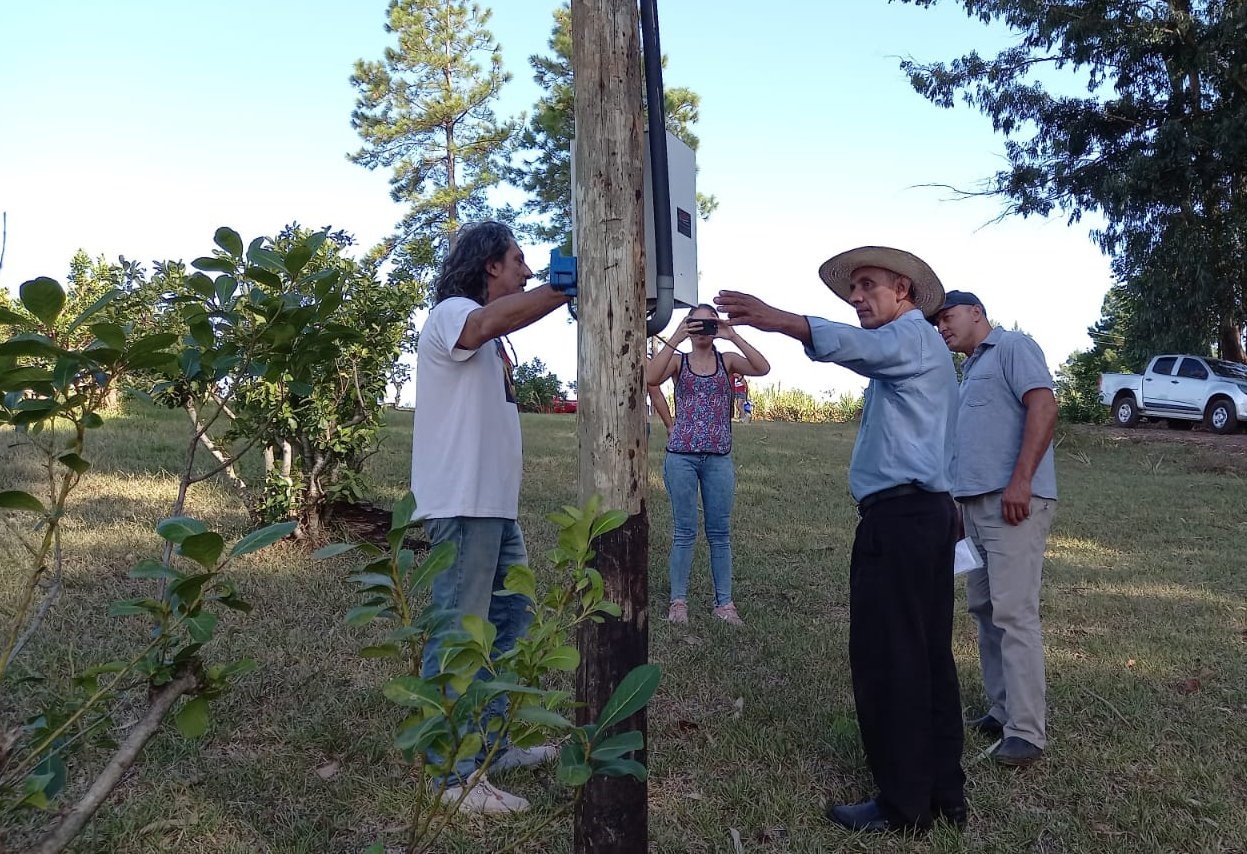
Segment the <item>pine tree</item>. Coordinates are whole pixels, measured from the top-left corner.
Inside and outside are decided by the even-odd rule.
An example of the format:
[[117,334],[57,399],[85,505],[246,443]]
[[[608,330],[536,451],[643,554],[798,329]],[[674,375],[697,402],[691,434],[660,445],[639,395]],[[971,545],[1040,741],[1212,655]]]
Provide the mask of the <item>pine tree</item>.
[[490,106],[511,76],[504,71],[499,46],[486,26],[492,13],[462,0],[390,0],[385,29],[397,37],[397,46],[387,47],[380,61],[357,60],[351,81],[359,93],[351,121],[365,144],[348,158],[368,168],[392,167],[391,197],[409,207],[384,251],[412,276],[434,264],[461,223],[497,215],[486,202],[486,191],[502,179],[502,161],[518,124],[497,119]]
[[[1074,222],[1087,212],[1101,215],[1107,223],[1092,235],[1112,260],[1114,273],[1133,309],[1130,346],[1137,350],[1208,351],[1215,344],[1223,358],[1244,361],[1243,329],[1247,321],[1247,72],[1247,5],[1240,0],[1097,0],[1093,2],[1052,2],[1048,0],[959,0],[966,12],[986,23],[1005,22],[1017,35],[1016,44],[990,59],[973,52],[947,63],[902,62],[916,90],[938,106],[951,107],[958,99],[980,110],[1006,138],[1007,167],[987,180],[985,193],[1005,200],[1007,214],[1044,215],[1060,209]],[[1052,90],[1066,81],[1082,86],[1067,95]],[[937,0],[904,0],[924,7]]]

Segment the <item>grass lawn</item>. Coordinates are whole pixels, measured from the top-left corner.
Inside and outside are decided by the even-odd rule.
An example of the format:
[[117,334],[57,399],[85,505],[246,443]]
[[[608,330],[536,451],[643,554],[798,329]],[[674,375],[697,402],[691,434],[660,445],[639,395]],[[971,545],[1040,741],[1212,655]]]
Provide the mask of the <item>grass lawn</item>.
[[[733,851],[733,829],[747,851],[1229,852],[1247,849],[1247,458],[1210,447],[1151,443],[1143,432],[1118,441],[1102,428],[1061,428],[1057,459],[1061,498],[1048,550],[1043,603],[1048,657],[1050,750],[1041,764],[1015,772],[980,758],[987,741],[968,735],[965,755],[972,819],[964,835],[943,827],[922,840],[864,838],[835,830],[821,816],[825,799],[854,800],[873,793],[856,732],[848,670],[848,558],[856,516],[845,475],[856,425],[755,423],[737,427],[738,494],[733,524],[737,603],[748,626],[738,630],[712,620],[705,542],[699,542],[690,597],[691,624],[677,629],[664,622],[670,514],[661,479],[662,425],[651,443],[651,651],[665,674],[650,711],[650,850],[670,852]],[[312,563],[301,546],[280,544],[241,563],[235,576],[255,612],[223,618],[212,658],[256,657],[261,667],[215,704],[210,734],[196,743],[163,731],[79,839],[78,851],[359,852],[377,838],[397,847],[412,783],[389,741],[398,715],[379,695],[386,665],[354,656],[363,634],[342,622],[355,599],[343,580],[345,564]],[[137,408],[110,418],[87,451],[96,465],[73,501],[66,532],[67,590],[18,667],[53,675],[124,653],[143,639],[143,620],[105,617],[110,600],[144,594],[146,584],[124,577],[134,560],[159,553],[153,525],[171,506],[187,429],[177,414]],[[576,498],[575,419],[566,415],[524,416],[526,457],[521,519],[539,577],[553,541],[545,513]],[[500,820],[465,819],[445,841],[445,851],[495,851],[568,799],[546,770],[505,777],[505,787],[533,800],[533,814]],[[376,502],[388,505],[407,490],[411,413],[393,413],[383,450],[370,460]],[[242,502],[224,481],[194,487],[187,512],[237,537],[249,524]],[[968,714],[982,711],[975,636],[960,594],[954,645]],[[0,434],[0,488],[38,489],[38,472],[7,431]],[[0,724],[7,726],[37,704],[40,688],[25,684],[0,700]],[[0,605],[16,596],[14,545],[0,541]],[[570,851],[569,822],[523,851]],[[102,763],[102,754],[90,753],[70,768]],[[9,844],[19,848],[23,828],[9,827]],[[133,708],[121,708],[116,724],[133,722]]]

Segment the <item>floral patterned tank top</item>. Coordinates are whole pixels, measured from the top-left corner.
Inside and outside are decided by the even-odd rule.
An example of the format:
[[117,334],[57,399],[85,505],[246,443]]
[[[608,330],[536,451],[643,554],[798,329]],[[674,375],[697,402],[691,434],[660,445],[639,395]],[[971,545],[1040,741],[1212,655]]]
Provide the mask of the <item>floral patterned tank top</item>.
[[731,428],[732,396],[731,383],[721,354],[716,351],[716,370],[714,374],[703,376],[692,372],[687,353],[682,355],[681,367],[676,378],[674,393],[676,413],[666,450],[675,453],[703,453],[723,455],[731,452],[732,442]]

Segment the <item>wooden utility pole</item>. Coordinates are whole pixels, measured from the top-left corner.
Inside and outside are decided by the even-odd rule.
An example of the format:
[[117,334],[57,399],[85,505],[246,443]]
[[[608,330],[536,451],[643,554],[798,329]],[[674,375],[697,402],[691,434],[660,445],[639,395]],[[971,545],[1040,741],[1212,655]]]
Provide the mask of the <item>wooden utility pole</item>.
[[[647,583],[649,526],[645,502],[648,469],[643,372],[646,352],[646,311],[643,216],[641,70],[637,0],[572,0],[573,65],[575,94],[577,249],[579,272],[578,418],[580,499],[601,494],[607,507],[627,511],[629,521],[597,542],[596,567],[604,579],[606,598],[621,605],[622,617],[586,626],[578,638],[582,661],[577,676],[577,699],[586,705],[578,711],[581,724],[595,719],[623,676],[648,660]],[[647,850],[647,785],[630,777],[592,777],[575,812],[575,852],[639,852]],[[644,709],[619,727],[647,732]]]

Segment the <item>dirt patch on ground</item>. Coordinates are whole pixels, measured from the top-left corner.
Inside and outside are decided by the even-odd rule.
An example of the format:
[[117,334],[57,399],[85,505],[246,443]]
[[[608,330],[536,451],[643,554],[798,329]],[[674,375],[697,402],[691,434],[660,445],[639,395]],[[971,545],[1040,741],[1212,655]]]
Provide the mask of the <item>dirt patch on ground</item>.
[[1112,426],[1099,428],[1108,439],[1115,442],[1143,445],[1154,445],[1159,444],[1181,446],[1191,449],[1191,459],[1187,462],[1191,467],[1201,471],[1247,474],[1247,433],[1240,429],[1238,433],[1223,435],[1216,434],[1197,426],[1188,430],[1171,429],[1165,422],[1141,422],[1137,427],[1128,429]]

